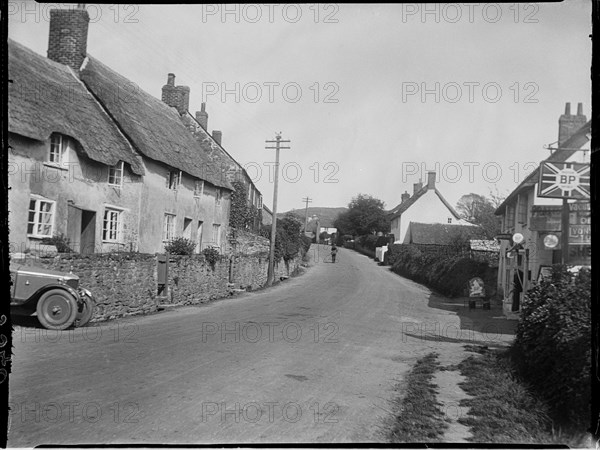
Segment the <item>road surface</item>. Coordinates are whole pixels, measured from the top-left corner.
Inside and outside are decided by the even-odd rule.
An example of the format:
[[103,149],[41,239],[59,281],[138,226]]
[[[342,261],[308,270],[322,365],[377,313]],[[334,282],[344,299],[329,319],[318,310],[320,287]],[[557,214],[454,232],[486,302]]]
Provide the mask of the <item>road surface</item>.
[[364,256],[347,249],[340,249],[336,265],[323,261],[327,248],[313,246],[314,265],[305,275],[285,281],[269,290],[259,291],[197,307],[183,307],[148,316],[123,319],[81,329],[53,332],[30,326],[15,327],[13,369],[10,379],[11,420],[9,434],[9,447],[30,447],[40,444],[143,443],[217,444],[221,443],[340,442],[383,442],[392,416],[392,401],[400,395],[403,377],[419,357],[435,350],[449,361],[459,362],[464,355],[464,344],[501,342],[510,337],[501,328],[502,320],[478,321],[476,316],[461,315],[462,306],[431,294],[428,289],[393,273]]

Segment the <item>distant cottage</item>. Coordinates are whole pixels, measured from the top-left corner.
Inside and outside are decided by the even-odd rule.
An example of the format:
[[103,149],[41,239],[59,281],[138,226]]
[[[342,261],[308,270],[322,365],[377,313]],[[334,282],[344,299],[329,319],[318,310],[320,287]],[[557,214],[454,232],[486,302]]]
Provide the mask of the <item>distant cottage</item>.
[[64,236],[74,252],[89,253],[124,250],[152,253],[164,251],[164,244],[175,237],[182,236],[195,241],[197,252],[211,245],[226,251],[231,196],[235,179],[243,182],[253,206],[262,209],[262,196],[241,166],[221,146],[221,132],[208,133],[205,106],[193,117],[188,113],[189,87],[174,85],[174,74],[169,74],[160,101],[87,53],[88,13],[82,8],[63,10],[51,9],[48,59],[9,39],[9,102],[8,109],[10,194],[9,199],[11,252],[23,252],[35,247],[46,238]]
[[[427,185],[423,185],[421,181],[413,185],[413,196],[406,192],[401,195],[401,203],[388,212],[391,222],[391,232],[395,238],[395,243],[412,243],[417,239],[423,244],[443,244],[440,239],[446,240],[445,236],[449,233],[456,234],[460,228],[453,229],[449,227],[460,226],[461,231],[473,230],[473,238],[479,235],[479,227],[461,219],[456,211],[445,199],[436,186],[436,173],[432,171],[428,173]],[[446,227],[427,227],[426,224],[442,224]]]

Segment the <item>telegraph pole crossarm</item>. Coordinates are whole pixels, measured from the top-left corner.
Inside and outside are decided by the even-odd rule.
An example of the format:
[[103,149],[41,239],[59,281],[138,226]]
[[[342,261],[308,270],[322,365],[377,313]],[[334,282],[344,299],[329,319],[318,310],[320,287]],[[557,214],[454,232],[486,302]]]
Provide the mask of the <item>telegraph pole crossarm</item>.
[[304,232],[308,231],[307,230],[308,220],[308,203],[312,203],[312,199],[307,196],[308,197],[303,198],[302,201],[305,202],[306,206],[305,207],[305,223]]
[[291,140],[282,140],[280,131],[276,136],[275,140],[270,140],[264,141],[268,144],[275,144],[275,146],[267,146],[266,149],[275,149],[276,151],[274,187],[272,216],[273,215],[272,221],[270,245],[269,259],[267,281],[266,285],[271,287],[274,277],[274,255],[276,234],[277,208],[278,183],[279,173],[279,151],[282,149],[290,149],[290,147],[280,145],[283,143],[289,143]]

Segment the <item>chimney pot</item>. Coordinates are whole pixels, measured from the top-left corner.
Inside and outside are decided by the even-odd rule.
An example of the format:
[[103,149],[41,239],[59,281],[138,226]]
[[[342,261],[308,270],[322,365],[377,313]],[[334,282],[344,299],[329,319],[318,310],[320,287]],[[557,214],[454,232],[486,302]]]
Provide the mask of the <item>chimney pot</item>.
[[87,40],[90,17],[81,3],[80,7],[73,9],[50,9],[50,16],[49,39],[47,54],[48,58],[54,61],[71,67],[75,72],[79,72],[82,64],[87,55]]
[[220,145],[221,145],[222,139],[222,132],[218,130],[213,130],[212,135],[213,139]]
[[175,80],[175,74],[171,73],[169,73],[168,76],[167,85],[172,86],[174,86]]
[[207,131],[207,127],[208,115],[205,109],[206,107],[205,102],[201,102],[201,111],[196,111],[195,115],[196,117],[197,122],[201,125],[204,130]]
[[410,198],[410,194],[406,191],[401,196],[401,203],[403,203],[409,199]]
[[413,184],[413,195],[417,193],[423,186],[422,182],[420,179],[419,182]]
[[427,189],[435,189],[436,173],[437,172],[431,171],[428,173]]
[[570,103],[566,103],[565,113],[559,117],[559,122],[558,145],[560,146],[574,134],[579,129],[587,122],[587,118],[583,113],[583,104],[578,102],[577,115],[570,115]]

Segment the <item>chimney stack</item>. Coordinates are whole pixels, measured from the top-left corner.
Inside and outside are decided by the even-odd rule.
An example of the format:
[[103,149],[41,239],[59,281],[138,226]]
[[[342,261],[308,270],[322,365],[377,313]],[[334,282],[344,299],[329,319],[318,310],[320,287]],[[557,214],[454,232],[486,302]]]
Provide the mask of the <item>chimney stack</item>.
[[583,113],[583,104],[578,102],[577,111],[577,115],[571,115],[571,107],[570,103],[566,103],[565,110],[565,114],[561,115],[559,119],[559,130],[558,143],[559,147],[587,122],[587,118]]
[[413,184],[413,195],[417,193],[421,188],[422,190],[423,185],[421,180],[418,181],[420,182]]
[[198,123],[202,126],[205,131],[207,131],[207,127],[208,115],[205,110],[206,104],[205,106],[205,102],[201,102],[201,111],[197,111],[195,115],[196,115],[196,119]]
[[222,132],[217,130],[213,130],[212,135],[213,139],[220,145],[221,145],[222,139]]
[[168,75],[167,84],[162,87],[162,101],[168,105],[176,108],[180,115],[185,114],[189,108],[190,88],[187,86],[175,86],[175,74],[169,73]]
[[401,196],[401,203],[403,203],[409,199],[410,198],[410,194],[406,191]]
[[47,55],[53,61],[70,66],[77,74],[87,54],[87,38],[90,18],[87,12],[84,8],[84,4],[79,4],[76,9],[50,9],[50,16],[49,41]]
[[428,175],[427,185],[427,189],[430,190],[434,190],[435,188],[436,176],[436,172],[434,171],[430,171],[426,174]]

